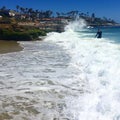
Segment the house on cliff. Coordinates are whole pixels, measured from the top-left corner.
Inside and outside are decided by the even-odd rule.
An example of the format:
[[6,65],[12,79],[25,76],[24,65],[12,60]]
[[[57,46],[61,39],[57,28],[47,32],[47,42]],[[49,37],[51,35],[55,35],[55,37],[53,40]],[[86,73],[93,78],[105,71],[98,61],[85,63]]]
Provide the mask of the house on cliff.
[[48,30],[57,31],[59,32],[64,31],[64,26],[67,25],[69,20],[62,18],[43,18],[38,20],[39,22],[39,28],[42,29]]
[[0,10],[0,16],[13,17],[15,16],[15,11],[13,10]]

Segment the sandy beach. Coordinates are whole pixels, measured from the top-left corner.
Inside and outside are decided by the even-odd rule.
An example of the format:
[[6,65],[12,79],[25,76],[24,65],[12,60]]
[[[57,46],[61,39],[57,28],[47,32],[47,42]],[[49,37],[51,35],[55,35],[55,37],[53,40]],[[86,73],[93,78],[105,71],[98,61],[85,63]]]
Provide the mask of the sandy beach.
[[22,50],[23,49],[17,41],[8,41],[0,40],[0,54],[3,54],[13,52],[17,52]]

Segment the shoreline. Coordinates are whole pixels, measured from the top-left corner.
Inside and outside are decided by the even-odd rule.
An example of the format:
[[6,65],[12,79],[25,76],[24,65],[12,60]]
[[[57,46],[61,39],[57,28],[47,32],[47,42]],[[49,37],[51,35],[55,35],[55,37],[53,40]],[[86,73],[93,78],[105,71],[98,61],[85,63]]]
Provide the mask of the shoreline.
[[95,24],[87,24],[87,26],[96,27],[101,27],[99,26],[104,27],[120,27],[120,24],[112,25],[103,24],[99,25]]
[[11,41],[13,40],[9,41],[5,40],[0,40],[0,54],[4,54],[9,53],[22,51],[23,49],[24,48],[20,46],[20,45],[21,44],[16,41]]

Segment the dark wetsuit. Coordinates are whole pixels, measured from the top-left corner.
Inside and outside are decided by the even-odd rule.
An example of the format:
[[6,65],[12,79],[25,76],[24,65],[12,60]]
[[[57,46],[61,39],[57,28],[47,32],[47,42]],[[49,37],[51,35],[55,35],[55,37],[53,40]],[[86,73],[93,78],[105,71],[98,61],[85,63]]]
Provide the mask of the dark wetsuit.
[[102,38],[102,31],[98,31],[96,35],[97,38]]

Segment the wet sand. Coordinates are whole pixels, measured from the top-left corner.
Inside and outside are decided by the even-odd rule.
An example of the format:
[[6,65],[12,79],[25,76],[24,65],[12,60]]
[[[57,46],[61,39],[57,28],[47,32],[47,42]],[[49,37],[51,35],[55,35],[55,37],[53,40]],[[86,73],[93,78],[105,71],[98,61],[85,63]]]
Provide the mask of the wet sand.
[[23,49],[17,41],[8,41],[0,40],[0,54],[3,54],[13,52],[17,52],[23,50]]

